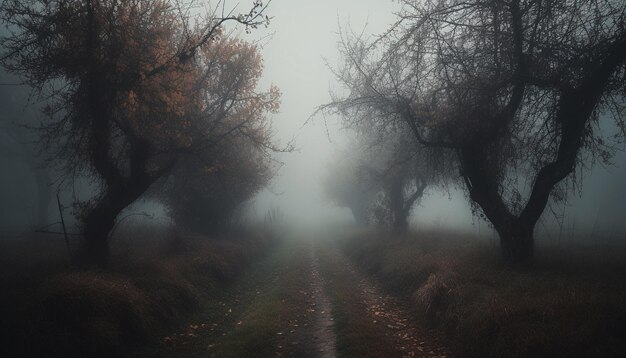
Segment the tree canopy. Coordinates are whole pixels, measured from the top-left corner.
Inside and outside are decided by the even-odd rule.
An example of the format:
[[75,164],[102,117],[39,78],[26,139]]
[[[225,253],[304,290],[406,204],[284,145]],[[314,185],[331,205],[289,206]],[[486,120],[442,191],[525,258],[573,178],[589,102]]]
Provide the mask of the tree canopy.
[[262,69],[255,47],[224,33],[223,25],[227,20],[241,23],[248,29],[267,23],[270,19],[263,15],[264,5],[257,0],[247,14],[210,14],[205,18],[192,18],[189,11],[194,3],[160,0],[86,0],[22,1],[10,0],[2,3],[2,19],[12,32],[3,39],[5,50],[0,59],[7,69],[22,76],[47,102],[39,133],[42,144],[69,177],[85,173],[99,180],[103,191],[94,199],[81,205],[84,242],[80,257],[86,262],[106,265],[108,254],[108,235],[119,213],[143,194],[158,180],[171,172],[181,158],[199,154],[210,162],[220,155],[217,148],[222,141],[235,136],[244,137],[262,152],[272,146],[266,113],[277,110],[279,93],[275,87],[266,92],[256,92],[257,81]]

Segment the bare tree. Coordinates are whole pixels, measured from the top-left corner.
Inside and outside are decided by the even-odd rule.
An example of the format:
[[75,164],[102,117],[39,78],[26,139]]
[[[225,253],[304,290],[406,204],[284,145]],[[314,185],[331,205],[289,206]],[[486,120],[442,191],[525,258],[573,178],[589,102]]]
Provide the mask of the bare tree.
[[428,187],[440,186],[445,184],[444,171],[435,171],[432,165],[428,162],[430,149],[423,147],[404,131],[396,129],[379,138],[380,133],[371,133],[367,136],[367,131],[361,131],[362,140],[369,137],[370,142],[368,150],[370,153],[367,160],[361,164],[361,170],[369,183],[380,189],[377,200],[370,206],[370,214],[378,223],[391,228],[394,233],[401,234],[408,230],[408,219],[416,203],[420,201]]
[[[511,262],[526,262],[533,256],[533,229],[551,199],[562,200],[572,186],[566,185],[566,177],[577,183],[575,171],[596,160],[609,161],[615,141],[624,138],[624,105],[626,46],[626,4],[621,1],[601,0],[499,1],[405,1],[394,27],[371,43],[358,38],[348,38],[342,50],[347,63],[337,74],[351,91],[350,95],[337,99],[335,104],[362,111],[374,111],[381,119],[375,123],[383,127],[388,123],[405,123],[415,138],[423,145],[454,154],[461,178],[473,203],[490,220],[500,237],[503,256]],[[611,116],[620,130],[611,138],[599,128],[600,119]]]
[[[404,233],[408,228],[408,220],[415,203],[419,202],[428,187],[445,184],[445,171],[436,171],[429,161],[430,149],[422,147],[409,135],[401,130],[389,128],[372,130],[370,126],[356,125],[350,128],[355,137],[348,149],[344,149],[336,161],[330,163],[323,185],[328,197],[338,205],[349,208],[352,212],[358,225],[372,223],[389,228],[396,233]],[[348,121],[352,114],[345,113]]]

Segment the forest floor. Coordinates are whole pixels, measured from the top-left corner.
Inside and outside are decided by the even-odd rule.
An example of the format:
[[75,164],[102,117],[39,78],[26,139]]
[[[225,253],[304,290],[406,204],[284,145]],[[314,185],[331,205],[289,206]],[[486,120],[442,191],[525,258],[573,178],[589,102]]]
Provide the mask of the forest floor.
[[157,355],[167,357],[182,356],[251,357],[444,357],[449,354],[441,335],[413,319],[413,315],[400,300],[385,293],[380,287],[357,270],[330,239],[288,239],[267,257],[253,265],[244,276],[223,293],[221,299],[205,303],[205,311],[178,331],[162,338],[162,344]]

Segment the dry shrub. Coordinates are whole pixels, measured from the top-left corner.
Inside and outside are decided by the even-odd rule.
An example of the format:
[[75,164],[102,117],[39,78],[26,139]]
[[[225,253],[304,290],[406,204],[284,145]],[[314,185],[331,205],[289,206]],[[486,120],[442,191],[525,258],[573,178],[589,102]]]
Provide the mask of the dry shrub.
[[[398,239],[381,237],[377,234],[361,233],[344,241],[344,249],[360,266],[379,278],[386,287],[413,302],[416,313],[447,333],[457,355],[477,357],[574,356],[619,356],[626,351],[626,283],[622,280],[626,272],[623,256],[617,257],[614,250],[595,254],[597,261],[591,262],[588,249],[582,256],[580,252],[540,254],[533,267],[522,270],[510,270],[499,264],[497,247],[443,233],[426,233]],[[583,256],[585,260],[571,259]]]
[[248,233],[244,236],[231,236],[209,239],[205,236],[186,233],[173,236],[163,245],[163,256],[168,257],[164,260],[160,260],[159,265],[177,266],[177,272],[188,277],[196,277],[200,274],[202,279],[208,278],[215,283],[223,283],[237,276],[261,253],[266,251],[273,242],[269,235],[262,233]]
[[145,342],[151,329],[157,324],[150,296],[135,285],[130,279],[97,272],[64,273],[51,278],[41,289],[41,310],[39,314],[45,322],[55,327],[54,331],[49,332],[53,337],[59,333],[63,335],[63,339],[50,339],[51,346],[46,347],[53,351],[70,355],[83,355],[96,356],[114,353],[121,354],[126,346],[132,346]]
[[448,304],[454,297],[455,291],[459,283],[457,277],[457,273],[451,268],[446,269],[441,269],[436,272],[431,273],[426,281],[414,292],[414,300],[420,305],[425,308],[425,314],[430,315],[436,313],[444,306]]
[[[44,261],[25,255],[18,266],[10,261],[2,261],[0,265],[11,269],[0,275],[5,293],[0,299],[4,321],[0,328],[10,328],[10,334],[3,337],[1,356],[22,357],[38,356],[81,357],[121,357],[147,354],[150,345],[157,344],[159,337],[198,311],[202,300],[208,300],[215,291],[237,276],[269,247],[271,240],[264,236],[256,236],[216,239],[186,234],[170,234],[167,238],[151,242],[149,235],[134,232],[132,245],[116,242],[124,249],[121,255],[114,255],[111,269],[107,271],[75,271],[63,268],[64,260],[60,259],[57,267],[51,267],[47,257]],[[179,245],[175,251],[172,246]]]

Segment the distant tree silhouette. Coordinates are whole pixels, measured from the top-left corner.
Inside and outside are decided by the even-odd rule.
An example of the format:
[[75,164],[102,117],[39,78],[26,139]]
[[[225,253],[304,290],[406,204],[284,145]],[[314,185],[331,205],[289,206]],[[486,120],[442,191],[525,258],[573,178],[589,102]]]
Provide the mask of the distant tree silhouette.
[[[0,134],[3,138],[0,142],[0,159],[7,160],[18,160],[27,166],[34,177],[37,188],[37,218],[34,226],[42,227],[49,224],[49,209],[53,193],[52,182],[52,174],[45,162],[45,158],[41,156],[36,145],[36,137],[28,127],[35,126],[36,116],[31,112],[25,111],[24,105],[28,100],[29,90],[23,86],[18,86],[20,80],[2,73],[0,77],[0,83],[4,84],[0,89],[0,105],[2,109],[0,116]],[[16,188],[3,188],[3,190],[16,190]]]
[[369,209],[375,199],[376,193],[379,189],[374,183],[367,182],[363,176],[362,159],[352,153],[347,153],[347,150],[343,150],[335,159],[327,164],[326,171],[321,183],[325,196],[334,204],[339,207],[343,207],[349,209],[353,216],[355,223],[359,226],[364,226],[368,224]]
[[428,162],[426,156],[429,150],[418,145],[412,137],[401,131],[392,131],[388,129],[384,134],[376,130],[372,131],[367,128],[354,127],[355,140],[349,149],[337,156],[335,160],[328,165],[327,172],[323,182],[323,187],[328,197],[339,206],[346,207],[351,210],[357,224],[362,225],[370,223],[389,228],[396,233],[404,233],[408,227],[408,218],[415,203],[419,202],[427,187],[443,184],[445,171],[436,171]]
[[622,1],[569,1],[565,0],[535,1],[510,0],[425,2],[406,0],[396,22],[389,31],[373,41],[347,36],[341,48],[346,64],[335,72],[351,93],[334,101],[346,110],[374,113],[380,126],[402,123],[422,146],[437,148],[454,155],[461,179],[473,204],[490,220],[500,237],[503,257],[512,262],[524,263],[532,258],[534,228],[550,199],[562,200],[572,186],[563,181],[567,178],[576,183],[575,170],[598,159],[608,161],[615,148],[598,127],[601,116],[612,116],[619,129],[615,139],[620,140],[624,137],[624,95],[626,87],[626,4]]
[[399,234],[406,232],[408,228],[408,219],[416,203],[420,201],[429,186],[437,186],[445,184],[445,171],[435,171],[429,160],[430,150],[421,146],[408,134],[400,130],[388,130],[383,137],[373,136],[377,132],[371,133],[361,132],[361,136],[369,137],[371,142],[369,160],[362,164],[362,170],[368,182],[372,183],[380,189],[377,198],[370,208],[370,214],[378,223],[391,228],[394,233]]
[[[0,154],[3,159],[17,160],[26,165],[32,174],[35,180],[37,193],[37,218],[34,224],[37,227],[42,227],[50,224],[49,219],[49,210],[53,192],[51,174],[44,162],[40,159],[35,150],[27,141],[27,137],[23,137],[23,131],[17,130],[13,126],[8,125],[4,126],[0,126],[0,131],[4,132],[2,136],[9,137],[13,137],[13,141],[0,144]],[[7,188],[4,190],[16,190],[16,188]]]
[[394,168],[384,173],[377,172],[370,168],[370,176],[374,176],[383,187],[377,198],[370,208],[370,214],[380,225],[389,226],[394,233],[403,233],[407,231],[408,227],[408,218],[415,203],[419,201],[423,195],[428,184],[419,174],[411,175],[409,165]]

